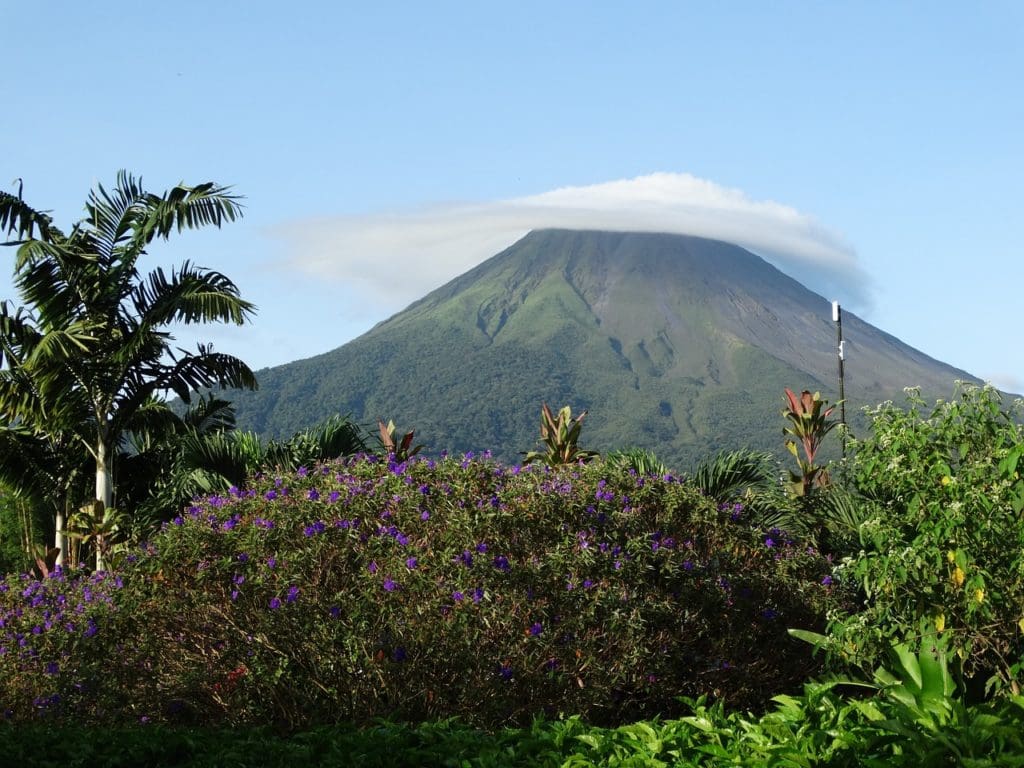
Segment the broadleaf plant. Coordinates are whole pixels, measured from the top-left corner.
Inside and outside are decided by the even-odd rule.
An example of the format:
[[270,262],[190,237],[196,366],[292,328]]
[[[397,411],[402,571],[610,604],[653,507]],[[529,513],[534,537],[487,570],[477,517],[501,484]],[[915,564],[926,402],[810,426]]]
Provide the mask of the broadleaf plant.
[[586,409],[573,418],[570,406],[566,405],[559,412],[556,418],[547,404],[542,403],[541,440],[545,447],[545,451],[531,451],[525,454],[524,465],[539,461],[550,466],[554,466],[587,462],[599,456],[597,452],[579,448],[579,438],[582,427],[582,422],[587,413]]
[[[786,387],[785,392],[787,407],[781,412],[790,424],[784,428],[784,433],[795,438],[786,440],[786,448],[796,459],[800,473],[790,471],[790,487],[796,496],[804,497],[810,495],[814,488],[827,485],[829,480],[827,469],[814,463],[823,438],[837,425],[838,421],[829,418],[835,408],[822,399],[819,392],[811,393],[805,389],[798,398],[793,391]],[[802,450],[802,457],[797,446],[798,441]]]
[[401,439],[397,440],[397,429],[394,422],[390,420],[385,424],[383,420],[379,418],[378,422],[380,439],[384,451],[393,461],[401,463],[416,455],[422,449],[422,445],[412,445],[416,430],[411,430],[403,435]]

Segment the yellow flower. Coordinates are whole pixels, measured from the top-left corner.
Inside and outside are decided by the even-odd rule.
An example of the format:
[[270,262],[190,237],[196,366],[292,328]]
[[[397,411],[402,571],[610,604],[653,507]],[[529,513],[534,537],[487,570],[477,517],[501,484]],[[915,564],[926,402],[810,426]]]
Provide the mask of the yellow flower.
[[1024,617],[1023,617],[1019,620],[1018,624],[1019,628],[1020,628],[1022,633],[1024,633]]
[[955,562],[955,553],[953,550],[949,550],[948,552],[947,550],[947,558],[948,562],[952,564],[953,563]]
[[946,475],[942,477],[940,482],[943,486],[947,486],[952,482],[952,478],[948,475]]
[[[934,622],[937,632],[941,633],[945,627],[945,618],[944,614],[940,613],[934,617]],[[1021,621],[1024,622],[1024,619]]]
[[952,576],[952,580],[957,587],[961,587],[965,579],[965,573],[958,565],[954,570]]
[[984,602],[985,592],[983,588],[979,588],[975,590],[974,595],[976,602],[980,604]]

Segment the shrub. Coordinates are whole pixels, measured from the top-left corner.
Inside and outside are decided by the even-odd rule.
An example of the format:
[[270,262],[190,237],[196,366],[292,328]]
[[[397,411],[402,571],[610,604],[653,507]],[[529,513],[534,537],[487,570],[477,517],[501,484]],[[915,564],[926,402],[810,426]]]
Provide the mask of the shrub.
[[1021,402],[1005,411],[996,389],[961,385],[953,399],[930,408],[911,390],[904,410],[888,403],[870,412],[873,433],[863,440],[853,442],[852,481],[873,512],[859,523],[860,551],[847,559],[839,573],[863,590],[863,610],[834,620],[831,627],[833,653],[869,667],[878,663],[891,644],[905,640],[919,641],[941,635],[967,678],[1020,692],[1024,623],[1024,479],[1024,428],[1020,425]]
[[[483,726],[528,722],[534,714],[579,714],[600,724],[682,711],[678,697],[708,694],[738,707],[759,706],[775,693],[798,686],[816,666],[804,646],[786,635],[787,626],[821,630],[836,588],[827,585],[828,562],[779,531],[760,532],[671,476],[645,476],[600,465],[509,467],[469,457],[389,463],[372,457],[257,479],[250,490],[203,499],[166,526],[129,567],[105,614],[95,619],[102,642],[91,646],[79,633],[64,650],[49,647],[49,632],[0,658],[2,699],[20,702],[11,716],[27,716],[36,697],[58,694],[54,711],[72,718],[217,723],[271,723],[285,727],[387,716],[416,720],[459,716]],[[12,587],[5,593],[3,642],[24,631],[42,609]],[[62,653],[62,677],[55,681],[40,673],[54,652]],[[62,698],[82,683],[91,700]],[[98,680],[91,671],[110,661],[110,675]]]

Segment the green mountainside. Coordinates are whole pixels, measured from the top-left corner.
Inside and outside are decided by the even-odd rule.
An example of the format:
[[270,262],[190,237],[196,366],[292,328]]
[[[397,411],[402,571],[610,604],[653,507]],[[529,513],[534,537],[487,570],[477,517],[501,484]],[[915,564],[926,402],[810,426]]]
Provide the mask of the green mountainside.
[[[583,447],[604,451],[632,446],[654,449],[662,459],[682,469],[722,448],[781,449],[782,388],[820,390],[831,402],[837,400],[836,339],[830,303],[747,250],[722,242],[680,235],[557,230],[536,231],[348,343],[325,354],[258,372],[259,391],[234,393],[239,426],[274,436],[290,435],[339,411],[366,425],[391,417],[402,430],[414,428],[429,452],[492,449],[497,457],[512,460],[538,442],[540,403],[590,410],[583,431]],[[950,396],[955,379],[974,380],[970,375],[928,357],[845,311],[847,415],[887,399],[902,400],[904,386],[920,386],[928,396]]]

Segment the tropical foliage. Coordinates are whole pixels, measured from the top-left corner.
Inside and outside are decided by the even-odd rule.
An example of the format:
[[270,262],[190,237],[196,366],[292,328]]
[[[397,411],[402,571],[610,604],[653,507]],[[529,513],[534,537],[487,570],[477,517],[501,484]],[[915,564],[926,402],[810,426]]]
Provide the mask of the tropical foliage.
[[799,473],[790,472],[790,482],[792,490],[797,496],[809,496],[814,489],[828,484],[828,473],[825,467],[815,462],[825,436],[839,423],[829,418],[836,406],[829,406],[817,391],[814,395],[805,389],[798,398],[790,389],[785,388],[787,407],[781,412],[789,423],[784,429],[784,433],[796,439],[787,439],[786,444],[787,449],[797,461]]
[[[88,194],[84,217],[64,233],[47,214],[29,206],[18,196],[0,192],[0,227],[10,239],[3,244],[16,249],[14,283],[23,307],[14,309],[4,301],[0,307],[0,415],[11,427],[3,445],[7,467],[14,466],[14,447],[32,446],[29,455],[37,465],[64,479],[48,492],[67,510],[86,500],[89,514],[96,514],[91,499],[102,503],[101,516],[114,505],[115,463],[128,435],[165,431],[176,417],[158,396],[169,391],[187,401],[194,389],[213,386],[255,387],[254,375],[242,361],[201,344],[194,353],[174,349],[168,328],[173,323],[246,322],[254,307],[239,297],[237,288],[225,275],[186,263],[166,273],[161,267],[142,275],[138,264],[153,241],[187,229],[221,225],[242,215],[239,201],[228,189],[209,182],[195,186],[178,185],[159,196],[146,190],[137,179],[121,171],[111,191],[100,185]],[[76,481],[82,454],[89,456],[94,468],[95,494],[83,497]]]
[[588,462],[598,456],[597,452],[579,448],[579,439],[586,411],[579,413],[576,417],[572,417],[570,406],[566,405],[559,411],[557,419],[545,402],[542,406],[540,438],[545,450],[526,452],[523,464],[539,461],[551,467],[555,466]]
[[871,411],[872,434],[853,443],[852,483],[863,507],[856,546],[837,574],[863,591],[864,609],[833,622],[834,653],[866,665],[875,664],[893,642],[945,640],[965,679],[973,680],[978,693],[986,686],[1020,691],[1024,645],[1024,517],[1024,428],[1020,401],[1006,409],[997,390],[962,384],[952,399],[929,406],[910,390],[906,409],[887,403]]
[[389,420],[386,425],[382,420],[378,420],[379,436],[384,455],[397,462],[403,462],[414,456],[422,450],[422,445],[413,445],[415,431],[411,430],[399,438],[394,422]]
[[[413,434],[379,420],[377,456],[351,418],[336,416],[283,440],[235,430],[235,407],[209,388],[255,384],[246,364],[201,345],[195,353],[171,350],[171,323],[244,322],[253,310],[224,275],[191,266],[141,275],[138,264],[152,242],[188,227],[219,226],[241,214],[238,199],[217,185],[176,186],[158,197],[123,172],[110,192],[100,186],[87,199],[86,216],[65,233],[18,196],[0,193],[0,224],[15,252],[15,282],[23,307],[0,304],[0,563],[10,574],[0,582],[0,747],[9,761],[32,762],[45,726],[48,761],[73,766],[119,750],[118,761],[159,763],[166,756],[221,765],[250,750],[263,763],[470,765],[1023,765],[1024,726],[1024,401],[1006,406],[994,388],[960,385],[951,400],[930,405],[913,389],[904,408],[889,402],[869,411],[838,468],[827,461],[833,409],[818,393],[785,391],[786,445],[799,471],[787,471],[764,449],[721,450],[680,475],[644,446],[598,454],[579,447],[584,412],[542,407],[541,447],[515,466],[467,453],[424,458]],[[482,305],[477,328],[493,342],[508,314]],[[653,344],[640,350],[654,369],[672,352]],[[602,353],[641,363],[615,339]],[[52,748],[55,727],[75,749],[67,756]],[[721,416],[736,411],[726,396],[716,403]],[[82,549],[97,554],[96,570],[85,567]],[[161,396],[170,391],[185,403],[173,409]],[[674,418],[667,399],[658,413]]]

